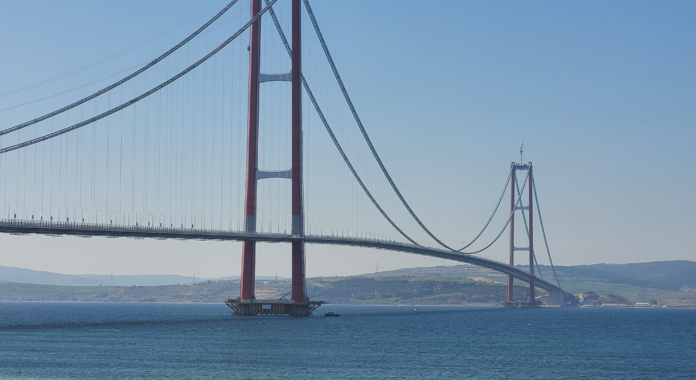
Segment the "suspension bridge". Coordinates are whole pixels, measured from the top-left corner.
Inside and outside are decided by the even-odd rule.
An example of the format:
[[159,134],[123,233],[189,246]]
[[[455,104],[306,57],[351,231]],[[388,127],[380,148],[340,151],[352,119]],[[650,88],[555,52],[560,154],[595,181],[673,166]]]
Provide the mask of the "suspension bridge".
[[[509,307],[536,307],[540,303],[535,294],[536,286],[548,292],[546,304],[565,305],[572,296],[563,291],[555,275],[541,216],[531,163],[511,163],[505,183],[491,214],[473,238],[461,248],[446,243],[423,222],[400,190],[377,151],[341,77],[309,0],[252,0],[246,5],[233,0],[180,43],[121,79],[59,107],[52,108],[28,121],[0,127],[0,194],[3,207],[0,232],[21,235],[35,234],[61,236],[242,241],[241,295],[226,302],[239,315],[273,314],[308,315],[322,303],[311,300],[305,285],[305,244],[318,244],[380,249],[452,260],[490,268],[508,275],[508,293],[504,304]],[[255,293],[256,246],[258,242],[291,244],[292,300],[256,300]],[[541,228],[553,280],[545,280],[538,267],[534,244],[535,218]],[[479,256],[502,238],[507,230],[509,237],[509,261],[505,263]],[[522,301],[513,299],[514,278],[529,283],[528,298]],[[515,266],[516,251],[528,253],[528,267]],[[524,234],[514,232],[517,212],[523,217]],[[509,188],[510,211],[499,211]],[[309,24],[316,39],[303,36],[303,24]],[[515,246],[516,238],[528,242],[526,247]],[[320,68],[316,55],[323,57]]]

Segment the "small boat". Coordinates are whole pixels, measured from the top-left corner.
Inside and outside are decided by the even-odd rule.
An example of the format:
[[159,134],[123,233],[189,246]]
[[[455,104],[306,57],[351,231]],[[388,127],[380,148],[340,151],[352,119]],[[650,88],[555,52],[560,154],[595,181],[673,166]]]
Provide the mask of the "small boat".
[[339,317],[340,315],[341,314],[337,314],[333,312],[329,312],[324,314],[326,315],[324,316],[329,317]]

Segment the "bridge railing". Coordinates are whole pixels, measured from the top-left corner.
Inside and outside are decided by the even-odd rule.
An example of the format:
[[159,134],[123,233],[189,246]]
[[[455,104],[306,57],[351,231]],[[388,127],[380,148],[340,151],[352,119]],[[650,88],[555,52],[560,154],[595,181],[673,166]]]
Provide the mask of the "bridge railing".
[[[50,220],[0,219],[0,231],[19,235],[30,234],[90,236],[107,236],[112,235],[129,236],[141,238],[150,237],[184,235],[188,238],[199,236],[207,240],[211,238],[222,238],[226,240],[241,240],[252,237],[261,240],[284,240],[301,239],[303,238],[286,233],[262,232],[248,232],[234,229],[226,230],[189,227],[175,227],[144,225],[127,225],[111,223],[70,222]],[[386,244],[413,248],[413,244],[401,242],[387,236],[367,238],[363,237],[340,235],[313,235],[304,235],[305,240],[314,240],[344,242]]]
[[0,226],[3,230],[12,229],[10,233],[23,234],[32,234],[34,233],[43,234],[66,232],[79,235],[79,231],[91,235],[99,235],[102,231],[105,235],[110,232],[115,232],[152,234],[154,235],[160,233],[173,234],[211,236],[231,236],[229,237],[255,235],[273,237],[286,237],[290,234],[261,232],[251,233],[233,229],[227,230],[190,227],[139,225],[128,225],[109,223],[69,222],[45,220],[0,219]]
[[[66,235],[82,237],[102,236],[107,237],[127,237],[139,239],[149,238],[158,239],[237,241],[250,240],[275,243],[303,240],[308,243],[344,245],[368,248],[384,249],[412,253],[458,261],[486,267],[512,275],[524,281],[529,281],[529,274],[517,268],[498,262],[473,255],[457,253],[439,248],[420,246],[388,239],[369,239],[357,237],[313,235],[298,236],[282,233],[231,231],[192,228],[124,225],[53,221],[10,219],[0,219],[0,232],[21,235],[39,234],[51,236],[61,236]],[[537,278],[536,285],[552,291],[561,290],[554,285]]]

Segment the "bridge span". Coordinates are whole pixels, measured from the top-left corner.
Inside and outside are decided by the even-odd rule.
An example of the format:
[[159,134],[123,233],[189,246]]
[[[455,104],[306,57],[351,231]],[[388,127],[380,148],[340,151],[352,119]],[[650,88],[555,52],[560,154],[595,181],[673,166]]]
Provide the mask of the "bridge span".
[[[108,224],[30,220],[10,219],[0,219],[0,233],[7,233],[17,235],[26,235],[35,234],[53,236],[76,236],[85,238],[98,237],[122,237],[138,239],[149,238],[163,240],[167,239],[213,241],[250,241],[270,243],[284,243],[300,241],[310,244],[335,245],[379,249],[434,257],[471,264],[495,270],[528,283],[530,282],[530,274],[524,270],[496,261],[468,254],[459,253],[442,249],[388,240],[339,236],[306,235],[302,237],[284,233],[249,232],[232,230],[218,230],[210,229]],[[537,277],[535,281],[535,285],[549,292],[549,304],[562,305],[572,296],[557,286]]]
[[[565,304],[573,296],[563,291],[554,270],[555,285],[535,276],[534,224],[539,223],[550,265],[553,270],[530,162],[525,165],[520,147],[520,163],[513,162],[495,207],[477,235],[462,248],[449,246],[417,216],[379,155],[341,77],[308,0],[291,0],[288,8],[273,6],[278,0],[250,0],[251,18],[219,36],[201,38],[203,31],[223,16],[239,0],[230,0],[227,6],[185,39],[138,70],[105,87],[57,109],[13,126],[0,127],[0,136],[9,135],[0,145],[0,168],[2,172],[0,233],[229,241],[242,241],[242,269],[239,302],[254,301],[256,242],[291,243],[292,301],[299,305],[291,315],[309,315],[311,302],[306,293],[304,244],[338,245],[380,249],[452,260],[490,268],[508,275],[506,306],[539,307],[534,291],[536,285],[551,293],[546,304]],[[305,225],[339,225],[367,226],[370,238],[308,232]],[[475,256],[491,247],[507,230],[509,234],[509,260],[507,264]],[[508,188],[510,192],[510,212],[503,211],[504,224],[492,241],[479,241],[497,214]],[[262,48],[262,15],[275,28],[281,43]],[[312,63],[303,69],[302,60],[312,57],[301,45],[308,42],[322,51],[327,67]],[[513,300],[514,278],[530,283],[527,303]],[[317,39],[302,39],[303,9]],[[517,250],[528,256],[528,272],[514,266]],[[263,224],[292,226],[281,233],[257,231]],[[353,125],[352,134],[362,143],[345,145],[351,133],[346,127],[339,133],[332,126]],[[515,213],[520,211],[524,225],[515,244]],[[368,157],[360,169],[350,157]],[[423,243],[414,233],[438,244],[438,249]],[[371,238],[384,232],[397,237],[390,240]],[[287,87],[268,86],[268,82],[289,82]],[[238,220],[237,228],[222,226],[223,222]],[[351,112],[344,117],[336,114],[345,106]],[[480,250],[463,252],[475,242]],[[283,72],[261,72],[274,66]],[[339,88],[338,103],[330,96]],[[311,179],[311,187],[305,188],[305,176]],[[208,39],[217,39],[211,51]],[[240,309],[237,314],[256,315]],[[291,27],[284,31],[282,19]],[[246,161],[241,155],[246,144]],[[399,210],[408,216],[397,218]],[[235,39],[244,35],[248,42]]]

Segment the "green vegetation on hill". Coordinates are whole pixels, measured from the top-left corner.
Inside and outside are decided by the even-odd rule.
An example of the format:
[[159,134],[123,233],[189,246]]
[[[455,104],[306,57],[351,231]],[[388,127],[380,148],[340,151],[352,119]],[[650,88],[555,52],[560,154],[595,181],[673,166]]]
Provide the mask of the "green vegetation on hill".
[[[308,282],[308,292],[316,299],[338,304],[441,304],[498,303],[506,298],[507,286],[497,283],[478,281],[463,277],[413,276],[383,277],[366,277],[323,278],[315,278]],[[521,286],[515,286],[515,299],[522,299],[529,288]]]
[[0,285],[0,300],[40,300],[44,299],[59,300],[69,294],[76,296],[89,296],[101,293],[108,288],[99,286],[71,286],[49,285],[14,283],[4,283]]
[[[575,293],[581,293],[589,291],[596,291],[606,293],[617,293],[632,296],[641,296],[645,293],[651,294],[667,292],[676,297],[681,297],[675,293],[683,293],[687,296],[696,289],[696,262],[681,260],[683,261],[670,261],[624,264],[599,264],[575,266],[556,266],[556,271],[562,285],[565,289]],[[542,266],[543,273],[550,273],[551,269],[547,266]]]
[[647,284],[658,284],[666,290],[677,291],[685,287],[692,288],[696,288],[696,262],[682,260],[677,261],[663,261],[643,263],[619,264],[597,264],[582,266],[570,267],[580,269],[593,269],[616,275],[618,279],[620,277],[636,280],[643,281]]
[[[341,304],[464,304],[497,303],[504,299],[506,294],[506,276],[492,270],[469,265],[458,265],[422,268],[411,268],[358,276],[307,279],[308,293],[312,299]],[[652,300],[670,300],[669,304],[690,305],[696,303],[696,263],[688,261],[675,261],[618,265],[612,264],[599,264],[587,266],[556,267],[559,279],[564,289],[578,295],[595,292],[601,301],[608,303],[645,302]],[[222,280],[180,285],[111,287],[103,286],[64,286],[8,283],[0,284],[0,301],[93,301],[116,302],[209,302],[216,303],[239,295],[239,280]],[[276,299],[290,292],[291,284],[289,280],[257,280],[256,295],[258,299]],[[523,282],[517,280],[515,288],[515,299],[523,299],[528,289]],[[554,282],[550,267],[541,266],[545,279]],[[538,288],[537,294],[544,293]]]
[[[308,279],[308,292],[312,299],[338,304],[452,304],[497,303],[505,298],[506,286],[499,283],[484,282],[461,277],[413,276],[387,277],[357,277],[320,278]],[[221,302],[228,298],[235,298],[239,293],[239,281],[210,281],[199,283],[183,285],[114,287],[98,286],[60,286],[25,284],[0,284],[0,301],[76,301],[109,302]],[[287,280],[277,281],[257,281],[256,294],[258,299],[277,299],[288,293],[291,287],[291,282]],[[527,290],[525,286],[515,286],[516,298],[522,299]]]
[[227,281],[217,281],[219,282],[199,283],[191,285],[140,286],[118,287],[96,286],[63,286],[7,283],[0,285],[0,301],[80,301],[103,302],[220,302],[239,293],[239,282]]

